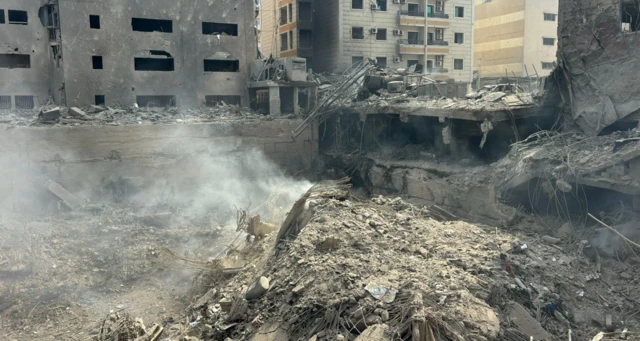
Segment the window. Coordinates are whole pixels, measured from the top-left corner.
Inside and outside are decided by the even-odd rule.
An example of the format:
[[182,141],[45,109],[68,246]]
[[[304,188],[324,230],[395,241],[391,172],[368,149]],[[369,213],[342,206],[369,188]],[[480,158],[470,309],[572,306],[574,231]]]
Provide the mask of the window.
[[547,21],[556,21],[556,14],[548,13],[544,13],[544,20]]
[[310,30],[305,30],[301,29],[300,31],[299,29],[299,47],[302,48],[312,48],[312,31]]
[[103,69],[103,60],[102,56],[92,56],[92,63],[93,69],[99,69],[99,70]]
[[34,97],[29,95],[25,96],[15,96],[15,108],[18,109],[32,109],[35,107],[34,102]]
[[105,95],[95,95],[94,101],[95,103],[95,105],[105,105]]
[[99,29],[101,28],[100,21],[100,17],[97,15],[90,15],[89,18],[90,24],[90,28],[93,29]]
[[416,45],[419,44],[419,32],[411,31],[409,31],[408,34],[408,44],[412,44]]
[[241,104],[241,96],[235,95],[206,95],[205,98],[206,106],[209,107],[214,107],[223,103],[230,105],[235,105],[240,106]]
[[464,18],[464,7],[459,6],[455,6],[455,17],[462,18]]
[[549,70],[549,69],[553,69],[554,67],[554,62],[542,62],[542,69]]
[[172,21],[170,20],[151,19],[139,18],[132,18],[132,27],[133,31],[146,32],[153,32],[172,33],[173,31]]
[[299,2],[298,5],[298,20],[305,21],[311,21],[312,19],[312,6],[311,2]]
[[352,39],[364,39],[364,28],[362,27],[352,27]]
[[174,71],[175,68],[174,63],[174,59],[169,53],[162,51],[152,50],[148,52],[152,56],[158,56],[153,58],[149,57],[142,57],[134,58],[134,69],[137,71]]
[[287,22],[287,9],[286,7],[282,7],[281,9],[280,7],[280,26],[285,25]]
[[239,60],[210,60],[204,59],[204,72],[239,72]]
[[0,54],[0,68],[7,68],[11,69],[18,68],[31,68],[30,61],[30,55],[20,54]]
[[408,4],[408,12],[411,13],[418,13],[419,11],[419,4]]
[[28,15],[26,11],[16,10],[8,10],[8,18],[9,24],[26,25],[28,24]]
[[464,63],[463,59],[454,59],[454,70],[463,70],[464,68]]
[[455,33],[454,38],[454,42],[458,44],[463,44],[464,42],[464,33]]
[[0,109],[11,109],[12,105],[11,98],[11,96],[0,96]]
[[362,63],[364,60],[365,59],[361,56],[352,56],[352,65],[356,65]]
[[444,29],[436,28],[435,33],[435,40],[442,41],[444,37]]
[[3,9],[0,9],[0,24],[5,24],[5,14]]
[[289,45],[288,40],[288,34],[286,33],[284,33],[280,35],[280,40],[281,46],[280,50],[282,51],[286,51],[287,50]]
[[419,60],[408,60],[407,63],[407,68],[409,68],[414,65],[416,65],[417,67],[418,61]]
[[170,95],[157,95],[155,96],[136,96],[136,103],[141,107],[176,107],[176,96]]
[[289,22],[293,22],[293,13],[292,4],[289,4],[288,7],[288,16]]
[[640,10],[636,2],[623,2],[621,9],[621,28],[623,32],[634,32],[640,30]]
[[376,0],[377,8],[378,11],[387,11],[387,0]]
[[202,22],[202,34],[207,35],[219,35],[217,34],[232,36],[238,36],[238,25],[236,24],[217,23],[213,22]]
[[376,36],[376,40],[387,40],[387,29],[382,28],[378,28],[377,31]]
[[552,46],[556,45],[555,44],[555,38],[547,38],[543,37],[543,45]]
[[387,57],[376,57],[376,64],[377,66],[386,67],[387,65]]
[[293,49],[293,31],[289,31],[289,49]]
[[352,0],[352,9],[363,9],[363,0]]
[[444,59],[444,55],[437,55],[435,56],[436,66],[438,67],[442,67],[443,65]]
[[434,6],[432,5],[428,5],[427,8],[427,15],[430,17],[434,12]]

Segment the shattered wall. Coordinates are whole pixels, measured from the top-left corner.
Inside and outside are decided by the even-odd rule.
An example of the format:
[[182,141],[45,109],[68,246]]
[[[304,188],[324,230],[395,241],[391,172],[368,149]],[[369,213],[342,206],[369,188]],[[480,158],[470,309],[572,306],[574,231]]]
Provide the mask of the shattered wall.
[[640,49],[640,38],[637,32],[622,32],[620,4],[622,0],[592,0],[570,1],[560,1],[559,14],[559,47],[558,58],[562,68],[570,103],[574,120],[588,134],[597,135],[602,129],[640,109],[640,80],[637,76],[637,72],[640,68],[640,60],[638,56]]

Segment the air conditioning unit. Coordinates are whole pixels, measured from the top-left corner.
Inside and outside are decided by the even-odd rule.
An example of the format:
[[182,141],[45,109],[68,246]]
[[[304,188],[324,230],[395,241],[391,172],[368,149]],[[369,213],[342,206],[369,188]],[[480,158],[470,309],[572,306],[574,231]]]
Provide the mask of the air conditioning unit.
[[397,36],[402,36],[404,32],[401,30],[395,29],[394,31],[393,29],[393,34]]
[[440,68],[443,64],[443,61],[440,60],[436,60],[436,66],[440,66]]
[[378,8],[377,4],[371,4],[371,10],[378,10]]
[[378,33],[378,29],[376,28],[371,28],[370,31],[372,34],[376,34]]

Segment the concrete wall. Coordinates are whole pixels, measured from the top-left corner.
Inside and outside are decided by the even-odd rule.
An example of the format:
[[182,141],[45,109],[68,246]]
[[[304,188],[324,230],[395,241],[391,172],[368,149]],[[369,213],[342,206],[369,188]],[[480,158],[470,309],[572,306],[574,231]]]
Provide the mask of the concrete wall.
[[338,72],[340,59],[342,52],[342,23],[341,19],[342,15],[342,7],[339,0],[314,1],[314,30],[315,34],[314,47],[314,70],[321,72]]
[[260,17],[261,29],[259,38],[261,53],[266,57],[271,55],[278,56],[277,43],[277,26],[276,3],[277,0],[261,0],[260,9]]
[[[217,175],[212,169],[223,168],[226,162],[243,157],[250,151],[256,149],[261,151],[287,174],[295,174],[310,168],[318,153],[317,140],[317,127],[308,128],[295,142],[291,138],[290,132],[300,124],[301,120],[276,119],[271,121],[261,120],[243,120],[203,124],[177,125],[91,126],[36,128],[0,126],[0,145],[4,146],[0,159],[0,208],[25,209],[34,204],[34,198],[44,198],[42,183],[47,178],[57,181],[70,191],[84,198],[98,199],[115,183],[127,183],[131,193],[142,191],[154,191],[158,193],[180,192],[185,197],[196,195],[198,184],[214,182]],[[245,168],[249,171],[258,166],[249,164]]]
[[[0,24],[0,54],[30,54],[31,68],[0,68],[0,96],[11,96],[12,104],[15,108],[15,96],[34,96],[34,105],[44,104],[57,88],[50,87],[50,49],[47,29],[42,24],[38,16],[39,8],[47,1],[43,0],[32,0],[28,1],[18,0],[1,0],[0,5],[0,10],[4,10],[5,24]],[[8,10],[23,10],[28,12],[28,25],[19,25],[9,24],[8,15]]]
[[[523,62],[527,67],[530,74],[534,74],[531,65],[535,65],[539,76],[547,76],[551,73],[552,69],[548,68],[544,69],[542,63],[552,63],[556,61],[558,28],[557,16],[555,21],[550,21],[544,20],[544,13],[554,14],[558,14],[558,6],[559,0],[527,0],[525,10],[525,33],[524,54]],[[543,37],[556,39],[554,46],[543,45]],[[521,75],[526,77],[526,74]]]

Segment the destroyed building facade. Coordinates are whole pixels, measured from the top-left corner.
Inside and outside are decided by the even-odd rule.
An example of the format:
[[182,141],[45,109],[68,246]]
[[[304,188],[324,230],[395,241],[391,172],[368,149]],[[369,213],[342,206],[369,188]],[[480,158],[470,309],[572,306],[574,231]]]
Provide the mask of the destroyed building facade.
[[34,1],[3,0],[0,7],[0,106],[7,108],[29,109],[47,103],[51,98],[56,103],[71,106],[86,106],[92,104],[120,105],[200,107],[212,106],[222,101],[231,104],[248,105],[248,84],[251,62],[256,56],[255,12],[253,1],[231,2],[198,0],[194,1],[150,0],[132,2],[123,0],[88,2],[76,0]]
[[475,67],[478,72],[479,77],[547,77],[555,67],[557,44],[558,12],[558,0],[495,0],[491,1],[475,0],[476,12],[474,26],[474,47]]

